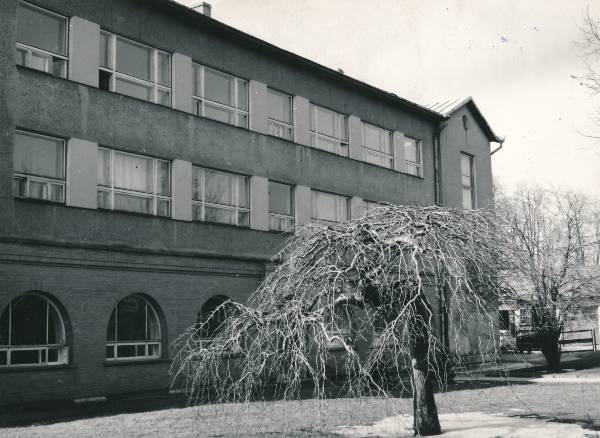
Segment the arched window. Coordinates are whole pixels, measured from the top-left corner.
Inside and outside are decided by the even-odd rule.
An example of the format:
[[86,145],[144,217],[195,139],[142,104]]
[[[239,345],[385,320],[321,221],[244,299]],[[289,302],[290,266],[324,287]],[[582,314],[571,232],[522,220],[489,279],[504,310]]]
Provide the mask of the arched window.
[[120,301],[113,310],[110,317],[107,334],[106,355],[106,360],[159,358],[161,354],[161,331],[159,319],[156,311],[150,302],[141,295],[135,294],[126,297]]
[[217,295],[208,299],[203,305],[197,319],[197,324],[199,328],[198,335],[199,339],[202,343],[207,344],[218,334],[226,318],[234,311],[234,307],[227,296],[221,295]]
[[39,365],[60,365],[68,362],[68,348],[65,341],[65,330],[60,311],[49,299],[40,294],[31,292],[15,298],[4,310],[0,317],[0,366]]

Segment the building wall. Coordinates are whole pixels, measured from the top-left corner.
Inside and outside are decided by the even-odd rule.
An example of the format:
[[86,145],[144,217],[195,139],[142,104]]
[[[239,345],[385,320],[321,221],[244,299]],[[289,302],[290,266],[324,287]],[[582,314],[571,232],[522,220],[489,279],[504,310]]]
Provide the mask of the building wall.
[[[221,293],[236,301],[243,301],[258,286],[264,271],[263,263],[254,262],[235,262],[210,258],[157,255],[128,254],[107,250],[74,249],[36,245],[0,244],[0,276],[3,280],[0,308],[4,309],[13,299],[27,291],[38,291],[49,295],[61,308],[66,326],[66,338],[70,353],[69,364],[63,367],[30,367],[26,372],[19,368],[0,371],[0,403],[55,399],[92,397],[149,390],[168,389],[170,384],[168,350],[178,336],[195,323],[202,304],[211,296]],[[161,323],[162,357],[158,360],[131,362],[111,362],[104,359],[109,317],[118,301],[133,293],[146,295],[157,309]]]
[[[454,112],[441,132],[440,138],[441,150],[441,183],[444,205],[449,207],[462,208],[461,170],[460,153],[464,152],[473,156],[473,164],[475,176],[475,195],[477,208],[490,208],[493,204],[493,193],[490,148],[490,142],[476,121],[472,112],[467,105]],[[463,121],[463,115],[468,117],[468,129],[464,130]]]
[[[235,172],[369,200],[405,204],[431,205],[435,203],[433,147],[438,118],[422,116],[402,105],[297,60],[279,56],[244,39],[226,35],[200,18],[193,19],[160,2],[136,0],[107,0],[100,3],[92,0],[34,0],[35,4],[61,14],[84,18],[107,30],[169,52],[178,52],[201,63],[249,80],[257,80],[269,86],[362,120],[422,140],[423,177],[416,177],[161,106],[25,68],[15,66],[16,15],[18,0],[0,1],[0,188],[0,312],[17,296],[30,290],[48,293],[62,308],[68,325],[67,340],[71,355],[68,366],[21,369],[0,369],[0,404],[97,396],[148,390],[164,390],[169,385],[167,346],[194,321],[201,306],[211,295],[222,294],[242,303],[258,285],[264,273],[264,263],[277,251],[287,235],[280,233],[69,206],[17,199],[12,194],[14,129],[23,129],[65,138],[76,138],[121,150]],[[163,353],[160,361],[111,363],[103,359],[108,319],[117,301],[131,293],[143,293],[156,303],[163,316]],[[460,195],[460,158],[455,153],[461,146],[454,142],[452,148],[442,148],[443,184],[449,184],[444,193],[449,201]],[[482,151],[478,136],[464,146]],[[491,190],[477,191],[483,202],[491,197]],[[477,178],[490,168],[483,164]]]

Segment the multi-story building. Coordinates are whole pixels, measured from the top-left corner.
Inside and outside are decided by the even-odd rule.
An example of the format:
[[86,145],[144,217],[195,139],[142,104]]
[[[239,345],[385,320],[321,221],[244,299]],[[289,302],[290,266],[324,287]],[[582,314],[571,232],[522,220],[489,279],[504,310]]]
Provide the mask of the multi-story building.
[[472,208],[492,204],[490,143],[499,141],[471,99],[447,114],[428,109],[274,46],[170,0],[30,0],[2,0],[0,6],[0,402],[5,404],[48,400],[108,397],[124,393],[167,390],[169,384],[170,342],[224,299],[244,301],[263,279],[266,261],[275,253],[292,226],[317,221],[334,224],[357,216],[376,202]]

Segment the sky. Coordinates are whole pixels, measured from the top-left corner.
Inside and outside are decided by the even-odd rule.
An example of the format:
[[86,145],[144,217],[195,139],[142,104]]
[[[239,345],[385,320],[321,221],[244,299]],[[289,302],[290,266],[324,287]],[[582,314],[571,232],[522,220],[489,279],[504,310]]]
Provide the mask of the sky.
[[[594,98],[576,77],[586,72],[581,57],[582,26],[586,8],[600,20],[600,0],[255,0],[210,0],[213,18],[278,46],[331,68],[344,70],[345,74],[423,105],[472,96],[495,132],[506,139],[502,150],[492,156],[495,181],[508,188],[524,183],[535,183],[543,186],[581,191],[600,197],[600,139],[592,139],[590,135],[600,136],[600,122],[593,122],[600,100]],[[179,0],[186,5],[193,0]]]

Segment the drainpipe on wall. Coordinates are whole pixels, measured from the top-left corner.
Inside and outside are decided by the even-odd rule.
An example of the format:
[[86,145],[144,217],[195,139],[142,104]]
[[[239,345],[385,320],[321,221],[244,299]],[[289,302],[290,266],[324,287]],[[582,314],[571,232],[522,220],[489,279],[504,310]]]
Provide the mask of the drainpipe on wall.
[[502,149],[503,145],[504,142],[506,137],[503,137],[499,139],[499,146],[495,149],[492,152],[491,150],[490,156],[494,155],[497,152],[501,149]]
[[434,160],[434,194],[435,202],[437,206],[443,206],[443,197],[441,183],[441,147],[440,145],[441,133],[448,124],[447,119],[439,124],[437,129],[434,135],[433,142],[434,146],[433,150]]

